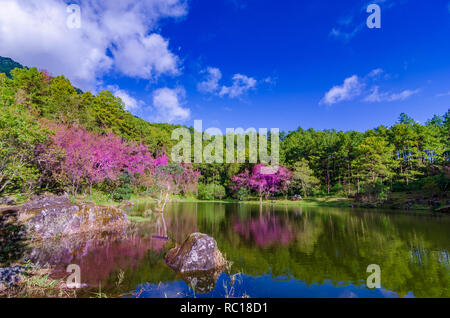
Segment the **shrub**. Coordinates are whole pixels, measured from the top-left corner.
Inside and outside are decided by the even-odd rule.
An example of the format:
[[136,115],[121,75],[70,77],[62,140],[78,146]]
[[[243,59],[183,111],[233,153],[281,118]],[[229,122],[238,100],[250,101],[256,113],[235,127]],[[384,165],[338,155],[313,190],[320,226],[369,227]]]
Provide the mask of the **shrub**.
[[226,193],[225,189],[222,185],[216,184],[211,184],[203,185],[205,184],[200,184],[198,188],[198,198],[201,200],[208,200],[221,199],[225,197]]
[[382,202],[387,200],[389,192],[389,186],[386,185],[381,182],[375,182],[373,183],[368,183],[363,186],[362,193],[364,196],[368,201],[377,202]]
[[132,187],[133,179],[132,175],[126,171],[120,176],[119,181],[119,186],[113,193],[112,198],[116,201],[118,201],[129,200],[134,191]]
[[250,193],[248,188],[246,187],[242,187],[238,190],[237,195],[238,200],[243,201],[244,201],[248,200],[249,196]]

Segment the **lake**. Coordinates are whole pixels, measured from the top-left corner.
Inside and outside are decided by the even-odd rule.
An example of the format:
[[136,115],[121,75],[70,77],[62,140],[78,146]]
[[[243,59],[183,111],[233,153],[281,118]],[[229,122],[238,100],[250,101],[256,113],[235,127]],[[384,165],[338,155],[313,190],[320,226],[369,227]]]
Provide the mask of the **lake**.
[[[66,239],[55,241],[49,240],[33,249],[30,258],[42,264],[47,263],[60,270],[55,275],[63,275],[68,264],[80,265],[82,282],[88,286],[80,292],[80,297],[94,297],[99,290],[109,297],[354,297],[450,297],[450,269],[449,265],[450,231],[450,216],[402,211],[397,212],[320,207],[276,206],[252,204],[204,203],[173,203],[168,206],[164,215],[153,213],[130,229],[121,233],[103,233],[99,235],[89,235],[80,240]],[[185,276],[178,275],[164,263],[164,256],[168,249],[181,242],[192,232],[203,232],[215,238],[219,248],[232,265],[222,272]],[[378,264],[381,270],[381,288],[369,289],[365,283],[370,274],[366,268],[371,264]],[[152,206],[142,204],[132,208],[128,213],[140,216]]]

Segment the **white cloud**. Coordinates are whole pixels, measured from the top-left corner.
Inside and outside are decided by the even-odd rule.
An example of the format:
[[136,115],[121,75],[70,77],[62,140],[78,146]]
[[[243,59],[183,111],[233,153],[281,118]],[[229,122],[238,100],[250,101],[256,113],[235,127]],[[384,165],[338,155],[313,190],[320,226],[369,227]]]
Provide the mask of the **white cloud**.
[[139,101],[134,98],[126,91],[121,89],[116,85],[110,85],[106,88],[110,91],[116,96],[120,98],[123,102],[127,111],[134,111],[139,110],[142,105],[144,104],[143,101]]
[[371,91],[370,95],[366,96],[363,100],[363,101],[370,102],[379,102],[383,101],[386,97],[386,95],[385,93],[381,93],[379,92],[379,88],[378,86],[374,86]]
[[168,47],[168,42],[158,34],[155,33],[148,36],[143,36],[122,41],[118,48],[112,50],[115,58],[115,65],[118,70],[127,76],[148,79],[165,74],[176,75],[180,73],[178,69],[178,57],[171,53]]
[[64,74],[77,86],[85,90],[89,89],[94,90],[101,84],[101,79],[107,72],[114,71],[133,77],[152,79],[164,74],[175,75],[179,73],[179,59],[168,49],[168,41],[155,32],[161,18],[177,18],[187,15],[187,0],[145,0],[139,1],[129,0],[113,1],[91,0],[78,0],[81,10],[81,29],[68,29],[67,22],[68,16],[66,2],[58,0],[2,0],[0,14],[0,55],[10,57],[25,65],[46,69],[53,74]]
[[343,84],[335,86],[328,91],[323,98],[320,103],[330,105],[343,101],[350,100],[357,96],[361,95],[362,88],[364,85],[356,74],[352,76],[345,79]]
[[340,102],[353,100],[360,95],[365,96],[361,101],[368,102],[383,102],[402,101],[420,92],[420,89],[412,90],[407,89],[398,93],[386,92],[381,92],[379,86],[372,84],[375,82],[381,80],[379,79],[385,80],[390,78],[389,74],[385,73],[383,69],[379,68],[376,68],[363,77],[359,77],[355,75],[345,79],[343,84],[332,87],[325,95],[322,99],[319,104],[333,105]]
[[275,84],[275,80],[269,77],[259,81],[251,77],[241,74],[235,74],[232,78],[232,85],[230,86],[221,85],[220,82],[222,78],[222,74],[219,68],[209,67],[204,70],[200,72],[207,75],[204,81],[197,83],[197,90],[203,93],[207,93],[217,95],[221,97],[227,96],[230,98],[237,98],[242,96],[251,90],[256,89],[258,83],[272,84],[273,85]]
[[183,108],[183,105],[185,97],[185,92],[183,88],[169,89],[171,88],[161,88],[154,91],[153,96],[153,107],[158,113],[151,119],[158,122],[163,122],[172,123],[176,121],[184,121],[190,118],[190,110],[187,108]]
[[449,92],[441,93],[436,95],[436,97],[439,97],[450,96],[450,90]]
[[[362,5],[359,3],[343,16],[337,19],[337,24],[340,26],[333,27],[330,32],[330,36],[345,43],[349,42],[353,38],[359,33],[365,29],[366,29],[366,17],[370,16],[366,11],[369,4],[377,4],[381,5],[383,12],[389,10],[398,4],[402,3],[398,1],[384,0],[368,0],[370,1],[365,1]],[[356,18],[354,17],[364,17],[362,18]]]
[[200,92],[207,93],[215,93],[219,88],[219,81],[221,80],[222,76],[221,71],[217,68],[212,67],[208,67],[206,70],[202,71],[202,73],[206,73],[206,80],[202,82],[198,83],[197,87]]
[[223,86],[219,92],[219,96],[224,96],[228,95],[230,98],[234,98],[239,97],[251,90],[256,88],[257,81],[253,78],[245,75],[239,74],[235,74],[232,79],[233,82],[231,87]]
[[402,101],[418,93],[421,90],[415,89],[417,90],[404,90],[399,93],[380,92],[378,86],[374,86],[371,91],[370,95],[366,96],[363,100],[363,101],[368,102],[383,102]]
[[377,69],[372,70],[367,76],[372,78],[377,77],[383,73],[384,72],[383,69],[379,68],[375,68]]
[[418,89],[414,90],[410,90],[406,89],[408,90],[403,90],[403,91],[399,93],[395,93],[389,94],[388,101],[401,101],[406,99],[418,93],[419,93],[420,90]]
[[365,24],[359,24],[349,31],[345,31],[341,29],[336,28],[332,28],[330,32],[330,36],[343,41],[346,42],[350,41],[353,37],[357,35],[363,28]]

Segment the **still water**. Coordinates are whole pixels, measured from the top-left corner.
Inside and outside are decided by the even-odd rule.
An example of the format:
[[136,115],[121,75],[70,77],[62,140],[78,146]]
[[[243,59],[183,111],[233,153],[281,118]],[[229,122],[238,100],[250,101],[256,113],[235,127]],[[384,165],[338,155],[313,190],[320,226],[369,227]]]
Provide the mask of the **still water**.
[[[31,255],[32,260],[53,265],[63,274],[68,264],[78,264],[81,269],[81,281],[88,286],[79,293],[83,297],[95,297],[101,286],[101,291],[109,297],[342,297],[450,297],[450,269],[449,265],[450,231],[450,217],[402,212],[394,212],[332,208],[311,208],[287,206],[264,206],[245,204],[206,203],[172,203],[163,214],[152,213],[129,230],[120,233],[89,236],[79,240],[67,239],[46,242],[42,245],[35,247]],[[221,251],[233,265],[228,269],[203,275],[179,276],[164,263],[164,254],[176,243],[180,243],[192,232],[203,232],[215,238]],[[369,264],[378,264],[381,269],[381,289],[370,289],[365,285],[369,275],[366,271]],[[140,216],[152,206],[139,205],[133,208],[129,213]]]

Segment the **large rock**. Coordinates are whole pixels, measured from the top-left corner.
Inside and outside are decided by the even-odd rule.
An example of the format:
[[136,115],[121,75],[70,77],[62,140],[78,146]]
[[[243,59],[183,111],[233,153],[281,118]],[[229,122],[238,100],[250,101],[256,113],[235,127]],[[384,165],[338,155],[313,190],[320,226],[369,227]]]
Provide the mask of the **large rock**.
[[40,197],[20,207],[20,215],[19,220],[23,223],[27,230],[34,238],[41,239],[83,233],[93,231],[98,231],[107,230],[119,227],[125,227],[128,223],[128,219],[126,215],[122,210],[115,208],[93,204],[77,204],[71,203],[68,197],[48,196],[44,197]]
[[166,254],[165,260],[168,266],[182,273],[204,271],[209,271],[221,268],[225,266],[226,262],[222,254],[218,249],[215,239],[205,234],[199,233],[193,233],[185,240],[183,244],[172,249]]

